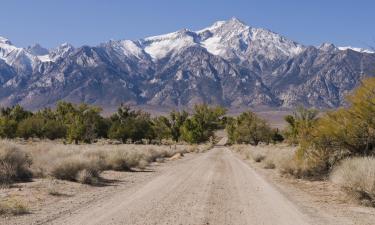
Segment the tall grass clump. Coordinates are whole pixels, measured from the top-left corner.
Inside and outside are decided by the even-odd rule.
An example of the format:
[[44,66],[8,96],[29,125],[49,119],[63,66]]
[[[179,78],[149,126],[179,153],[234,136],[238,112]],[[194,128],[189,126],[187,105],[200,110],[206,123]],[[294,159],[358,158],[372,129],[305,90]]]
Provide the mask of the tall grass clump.
[[56,164],[51,167],[50,174],[53,177],[59,179],[73,181],[77,181],[81,183],[92,184],[96,182],[99,176],[102,171],[102,169],[98,160],[87,158],[77,155],[78,156],[73,156],[62,159],[57,161]]
[[29,209],[28,208],[24,203],[19,200],[12,198],[10,199],[4,200],[0,202],[0,215],[21,215],[29,213]]
[[343,188],[350,194],[357,199],[362,203],[366,205],[375,207],[375,157],[357,157],[345,159],[337,166],[333,170],[330,176],[331,181],[339,185]]
[[32,176],[30,168],[32,161],[29,155],[15,146],[6,144],[0,146],[0,184],[5,185],[9,184],[16,181],[20,181],[29,180]]

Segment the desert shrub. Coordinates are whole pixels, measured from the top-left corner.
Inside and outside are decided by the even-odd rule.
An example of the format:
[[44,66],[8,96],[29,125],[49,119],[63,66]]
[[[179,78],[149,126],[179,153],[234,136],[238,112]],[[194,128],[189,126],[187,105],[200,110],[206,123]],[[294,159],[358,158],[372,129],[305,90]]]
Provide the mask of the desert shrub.
[[311,135],[311,131],[317,120],[318,112],[317,110],[313,109],[309,109],[302,107],[297,107],[294,111],[292,115],[288,115],[284,118],[288,125],[285,130],[284,134],[288,142],[292,144],[297,144],[301,142],[309,139]]
[[15,181],[29,180],[32,176],[30,169],[30,166],[32,162],[30,156],[23,151],[18,148],[14,146],[8,145],[1,145],[0,148],[0,184],[8,184]]
[[56,163],[51,169],[50,173],[52,177],[59,179],[73,181],[82,181],[86,182],[88,179],[93,179],[98,178],[101,172],[101,168],[98,166],[98,162],[95,160],[86,159],[79,156],[71,156],[73,157],[68,157],[61,160]]
[[106,164],[108,169],[110,169],[120,171],[129,171],[133,168],[138,166],[140,161],[142,158],[141,154],[137,154],[136,152],[130,152],[119,149],[115,151],[110,153],[109,154],[106,158]]
[[87,184],[93,184],[98,183],[98,179],[99,175],[98,171],[96,170],[83,169],[78,172],[75,179],[80,183]]
[[24,203],[19,200],[15,199],[6,199],[8,200],[1,201],[0,204],[0,215],[19,215],[26,214],[29,212],[28,208]]
[[21,137],[25,139],[32,138],[30,137],[47,138],[52,140],[55,139],[60,138],[64,138],[66,134],[66,128],[62,123],[55,120],[42,117],[42,114],[38,113],[23,120],[18,124],[16,133],[17,137]]
[[54,120],[47,120],[44,125],[43,130],[43,137],[52,140],[66,137],[66,126],[61,123],[61,122]]
[[265,155],[258,153],[254,153],[253,152],[252,157],[255,162],[260,162],[264,160],[265,159]]
[[354,197],[366,205],[375,207],[375,157],[356,157],[352,158],[344,159],[340,164],[335,167],[331,173],[330,178],[333,182],[339,185],[347,191]]
[[264,161],[264,168],[267,169],[275,169],[276,167],[276,166],[273,160],[266,157],[266,159]]
[[0,137],[5,138],[14,138],[16,133],[17,127],[17,122],[14,120],[2,117],[1,119],[0,117]]
[[[88,183],[94,183],[99,180],[101,172],[105,170],[115,170],[124,171],[134,169],[145,169],[151,163],[157,161],[161,162],[177,153],[185,153],[193,151],[199,151],[195,149],[204,148],[205,145],[199,146],[177,145],[172,146],[140,145],[129,144],[123,145],[104,145],[100,143],[87,145],[64,144],[53,141],[45,141],[29,143],[25,145],[19,142],[8,140],[1,140],[0,145],[5,146],[14,146],[17,150],[20,146],[27,151],[27,159],[33,158],[33,162],[30,166],[31,161],[25,160],[29,163],[25,167],[30,175],[32,171],[33,177],[49,177],[77,182]],[[4,171],[11,171],[12,179],[14,179],[13,175],[15,170],[11,166],[11,170],[5,170],[0,167],[0,174],[3,183],[4,178],[8,182],[10,175],[4,176]],[[1,158],[4,152],[3,148],[0,148]]]
[[[326,114],[312,123],[306,122],[305,129],[300,129],[299,122],[297,127],[298,141],[300,146],[296,154],[296,164],[302,164],[307,175],[327,174],[337,162],[347,157],[360,156],[367,156],[374,153],[375,145],[375,78],[368,78],[363,81],[361,86],[355,90],[348,98],[350,105],[349,107],[326,113]],[[309,119],[309,116],[304,117]]]

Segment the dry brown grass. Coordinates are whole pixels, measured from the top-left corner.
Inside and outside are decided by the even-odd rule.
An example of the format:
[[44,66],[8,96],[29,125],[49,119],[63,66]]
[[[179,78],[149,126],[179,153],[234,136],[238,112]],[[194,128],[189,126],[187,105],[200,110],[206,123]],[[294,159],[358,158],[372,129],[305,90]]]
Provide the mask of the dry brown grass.
[[339,165],[335,167],[331,173],[330,178],[331,181],[339,185],[355,198],[359,200],[362,204],[375,207],[375,157],[357,157],[355,158],[349,158],[342,161]]
[[11,199],[3,200],[0,203],[0,215],[20,215],[29,213],[28,207],[25,204],[19,200],[14,198],[9,198]]
[[251,159],[256,162],[261,164],[264,168],[269,169],[277,169],[281,174],[286,175],[290,175],[297,178],[315,178],[319,176],[319,171],[314,174],[313,165],[309,161],[305,161],[297,160],[296,155],[297,147],[293,147],[285,144],[278,144],[274,145],[260,145],[256,146],[246,145],[236,145],[232,146],[233,150],[240,153],[242,155],[247,159]]
[[31,178],[30,166],[32,162],[29,155],[15,146],[10,144],[1,144],[0,147],[0,185],[6,185],[11,183],[15,181],[27,180],[27,179]]
[[[0,172],[0,180],[6,180],[24,177],[27,171],[35,177],[49,177],[89,184],[96,183],[100,177],[100,173],[105,170],[130,171],[134,169],[141,170],[146,169],[149,164],[153,162],[161,162],[177,153],[200,152],[206,151],[210,147],[207,145],[194,146],[184,145],[175,145],[171,146],[161,145],[136,145],[126,144],[116,145],[102,144],[80,145],[68,145],[61,143],[48,141],[30,142],[30,143],[2,140],[0,143],[3,148],[0,148],[0,161],[3,158],[9,159],[8,155],[11,155],[12,162],[10,167],[8,164],[0,163],[0,167],[3,165],[6,170],[2,169]],[[31,161],[27,161],[31,158],[33,163],[30,165]],[[7,171],[6,174],[1,171]]]
[[277,168],[281,173],[292,173],[296,168],[292,163],[296,149],[287,145],[281,144],[275,145],[260,145],[256,146],[246,145],[236,145],[232,146],[233,150],[240,153],[242,155],[247,159],[251,159],[257,162],[263,162],[263,167],[269,169],[273,169]]

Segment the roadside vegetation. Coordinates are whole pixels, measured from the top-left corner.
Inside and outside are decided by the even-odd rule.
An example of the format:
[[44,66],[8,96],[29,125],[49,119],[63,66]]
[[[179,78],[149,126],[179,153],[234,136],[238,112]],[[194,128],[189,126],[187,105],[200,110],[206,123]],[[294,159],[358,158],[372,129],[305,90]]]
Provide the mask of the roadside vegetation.
[[297,178],[314,179],[329,179],[343,188],[351,195],[366,205],[375,206],[375,123],[375,78],[367,78],[362,81],[362,85],[353,91],[347,98],[348,106],[339,109],[321,113],[314,109],[307,109],[299,106],[293,114],[285,117],[288,126],[282,133],[285,145],[270,146],[264,145],[274,141],[275,133],[270,130],[264,121],[260,120],[251,112],[244,113],[230,121],[227,126],[228,135],[232,144],[250,144],[254,146],[236,145],[232,149],[241,153],[247,158],[263,164],[264,168],[272,169],[277,168],[281,174],[287,174]]
[[203,152],[210,148],[210,144],[200,145],[176,145],[172,146],[164,145],[139,145],[129,144],[113,145],[103,144],[79,145],[58,143],[50,141],[27,143],[26,144],[13,141],[2,140],[0,144],[0,185],[9,185],[14,182],[19,181],[27,181],[33,178],[52,178],[77,182],[88,184],[96,184],[101,181],[100,174],[104,171],[108,170],[123,171],[144,170],[150,163],[157,162],[162,162],[167,159],[174,157],[179,157],[186,153],[195,152]]
[[226,129],[228,135],[228,139],[229,143],[234,144],[246,144],[257,145],[260,143],[264,143],[268,144],[271,143],[275,143],[283,141],[283,136],[279,133],[278,129],[272,129],[267,122],[259,117],[254,113],[250,111],[241,113],[238,117],[231,118],[231,117],[227,118],[227,122]]
[[27,181],[33,178],[44,178],[49,177],[62,180],[66,180],[88,184],[98,184],[101,180],[100,174],[104,171],[109,170],[124,171],[143,170],[152,162],[161,162],[168,158],[176,159],[190,152],[201,152],[210,148],[214,139],[214,131],[223,128],[225,123],[225,109],[220,107],[210,107],[206,105],[196,105],[192,113],[173,111],[167,116],[150,117],[152,115],[140,110],[133,110],[127,106],[120,106],[116,113],[108,117],[101,116],[101,108],[84,104],[78,105],[65,102],[59,102],[55,109],[46,108],[34,113],[26,110],[20,106],[4,108],[0,109],[0,135],[3,139],[0,143],[0,185],[7,186],[19,181]]
[[48,108],[42,109],[34,113],[26,110],[18,105],[12,107],[2,108],[0,111],[0,137],[9,139],[18,138],[28,139],[31,138],[48,139],[52,140],[57,139],[63,139],[70,143],[92,143],[101,138],[106,138],[119,141],[123,143],[159,143],[163,140],[172,140],[175,142],[183,141],[194,144],[205,142],[210,140],[213,136],[214,130],[224,127],[224,115],[226,111],[223,107],[210,107],[204,104],[195,106],[192,115],[184,111],[173,111],[167,116],[163,116],[153,117],[148,113],[141,110],[133,110],[129,106],[123,105],[118,108],[117,112],[108,117],[101,116],[101,108],[84,104],[77,105],[66,102],[58,102],[55,109]]

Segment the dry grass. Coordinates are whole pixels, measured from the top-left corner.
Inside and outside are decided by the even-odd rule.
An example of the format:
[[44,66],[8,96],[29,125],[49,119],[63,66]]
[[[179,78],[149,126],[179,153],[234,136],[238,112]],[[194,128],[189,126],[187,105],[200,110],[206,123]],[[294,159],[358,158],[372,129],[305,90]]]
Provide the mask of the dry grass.
[[[93,184],[97,182],[100,177],[100,173],[105,170],[130,171],[134,169],[141,170],[146,169],[149,164],[153,162],[161,162],[177,153],[200,152],[205,151],[211,147],[207,145],[194,146],[182,145],[167,146],[163,145],[136,145],[126,144],[116,145],[102,144],[80,145],[66,145],[62,143],[47,141],[32,142],[28,143],[4,140],[0,141],[1,146],[0,151],[0,183],[3,181],[13,181],[33,175],[33,177],[52,177],[58,179],[80,182],[80,183]],[[6,159],[6,163],[2,162]]]
[[297,178],[316,178],[320,176],[319,170],[313,170],[315,169],[314,165],[317,165],[309,161],[305,161],[297,160],[296,155],[297,147],[294,147],[284,144],[271,145],[260,145],[256,146],[246,145],[236,145],[232,146],[233,150],[240,153],[242,155],[247,159],[251,159],[258,163],[262,164],[263,168],[270,169],[277,169],[281,174],[286,175],[290,175]]
[[31,178],[30,166],[32,162],[29,155],[24,152],[17,147],[13,145],[5,144],[1,144],[0,149],[0,185],[6,185],[11,183],[15,181],[27,180],[27,179]]
[[264,162],[264,168],[267,169],[275,169],[276,167],[276,166],[273,160],[268,158],[268,160],[267,158]]
[[292,162],[294,158],[294,154],[296,150],[295,147],[291,147],[283,144],[276,145],[260,145],[256,146],[246,145],[236,145],[232,146],[233,150],[240,153],[242,155],[247,159],[251,159],[257,162],[263,162],[263,167],[269,169],[273,169],[277,168],[282,173],[292,173],[296,169]]
[[355,158],[349,158],[342,161],[338,166],[334,168],[330,176],[331,181],[339,185],[351,194],[355,198],[359,200],[362,204],[375,207],[375,157],[357,157]]
[[17,199],[11,198],[12,199],[2,200],[0,203],[0,215],[20,215],[29,213],[28,207],[22,202],[21,201]]

